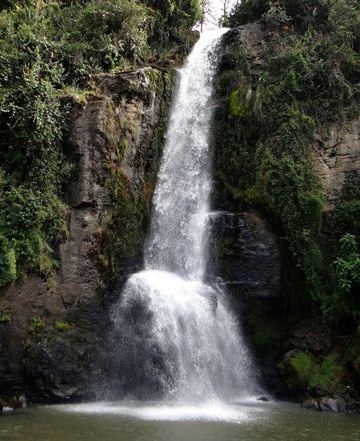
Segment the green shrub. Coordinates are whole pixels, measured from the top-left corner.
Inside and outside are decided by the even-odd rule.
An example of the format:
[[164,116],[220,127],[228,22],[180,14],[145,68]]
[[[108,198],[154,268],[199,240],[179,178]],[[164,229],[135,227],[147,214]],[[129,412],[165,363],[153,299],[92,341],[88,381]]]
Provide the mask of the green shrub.
[[285,9],[281,6],[271,5],[269,9],[264,13],[263,18],[264,21],[267,26],[271,29],[277,30],[284,26],[288,25],[291,21],[291,19],[287,14]]
[[324,359],[321,364],[315,366],[313,370],[309,379],[309,387],[314,388],[320,389],[325,392],[335,390],[337,385],[340,383],[343,374],[343,370],[342,366],[338,362],[336,356],[331,354]]
[[255,21],[260,19],[265,12],[270,8],[271,2],[270,0],[243,0],[237,3],[232,12],[230,16],[229,21],[231,26],[235,26],[244,24]]
[[72,329],[72,325],[69,323],[68,322],[59,320],[60,321],[56,321],[54,326],[57,331],[62,332],[66,332]]
[[0,287],[10,283],[16,279],[16,258],[14,249],[10,247],[8,240],[4,237],[0,235]]
[[309,354],[303,352],[299,352],[294,355],[290,360],[290,364],[293,370],[294,370],[295,380],[297,382],[301,385],[307,385],[309,381],[314,365],[314,362],[312,358]]
[[339,362],[337,357],[335,354],[331,354],[320,360],[305,352],[296,352],[290,359],[287,366],[284,362],[281,366],[287,378],[288,383],[292,388],[313,389],[320,389],[323,393],[336,391],[338,386],[341,382],[343,375],[343,369]]
[[[63,204],[53,194],[53,200],[47,200],[51,195],[19,186],[10,186],[0,196],[0,230],[5,237],[1,242],[2,246],[2,256],[12,265],[1,268],[8,268],[7,277],[2,277],[0,285],[6,284],[30,270],[38,270],[41,274],[49,275],[55,267],[52,250],[50,243],[55,241],[66,233],[66,211]],[[5,244],[10,240],[13,245],[6,254]]]
[[230,94],[229,100],[230,110],[230,115],[238,117],[242,117],[246,115],[246,108],[242,98],[240,94],[240,91],[238,89],[233,91]]
[[150,7],[154,10],[154,21],[150,31],[150,44],[156,52],[166,51],[172,48],[175,43],[177,52],[181,51],[181,46],[187,47],[189,42],[193,42],[190,29],[201,19],[203,14],[203,0],[183,0],[179,1],[171,0],[166,1],[150,0],[142,0],[141,2]]
[[0,313],[0,324],[6,324],[11,322],[11,315],[8,313]]
[[298,31],[304,32],[311,27],[317,27],[324,31],[329,29],[329,24],[336,23],[337,18],[344,22],[344,19],[351,20],[360,8],[355,0],[252,0],[243,0],[235,6],[230,17],[230,22],[232,26],[240,25],[262,19],[265,19],[265,23],[269,24],[267,18],[273,16],[276,20],[281,22],[285,17],[290,19]]
[[28,331],[29,333],[32,337],[36,337],[39,334],[45,330],[45,324],[44,320],[38,317],[34,317],[31,321],[28,327]]

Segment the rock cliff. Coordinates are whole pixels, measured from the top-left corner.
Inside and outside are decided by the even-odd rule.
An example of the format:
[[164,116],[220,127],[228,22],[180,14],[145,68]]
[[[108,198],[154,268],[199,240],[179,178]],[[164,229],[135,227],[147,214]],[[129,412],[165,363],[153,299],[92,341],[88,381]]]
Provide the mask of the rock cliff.
[[46,280],[36,275],[29,275],[23,283],[14,284],[0,294],[0,309],[2,316],[0,327],[0,388],[3,395],[21,394],[24,390],[30,399],[48,401],[86,398],[98,393],[101,385],[106,354],[103,350],[107,324],[107,310],[112,298],[111,292],[121,285],[128,273],[141,265],[143,237],[146,229],[150,201],[162,146],[168,108],[172,91],[173,71],[147,68],[132,72],[94,76],[93,91],[84,102],[74,103],[70,121],[69,134],[64,144],[64,150],[73,166],[72,180],[66,192],[69,236],[58,248],[59,265],[55,275]]
[[[128,275],[141,267],[143,245],[163,142],[173,82],[173,71],[146,68],[130,72],[94,76],[92,92],[79,101],[67,98],[72,107],[68,135],[64,142],[64,152],[72,165],[72,179],[65,193],[68,210],[68,238],[57,245],[58,269],[48,280],[31,273],[23,283],[12,284],[0,294],[0,394],[21,396],[24,391],[31,400],[42,401],[85,399],[106,393],[107,348],[108,312]],[[223,52],[216,81],[214,131],[214,181],[213,207],[216,212],[211,218],[210,270],[228,290],[240,315],[245,318],[245,328],[261,366],[267,386],[279,395],[295,391],[303,394],[307,386],[297,378],[296,363],[309,360],[316,369],[333,363],[332,355],[348,358],[346,370],[359,368],[354,356],[359,347],[357,337],[347,337],[350,356],[328,329],[307,316],[310,301],[304,295],[304,281],[299,278],[295,261],[289,257],[288,242],[275,207],[267,205],[255,184],[260,174],[254,173],[263,150],[256,151],[255,140],[264,127],[257,113],[263,112],[261,98],[255,87],[266,65],[269,45],[276,45],[277,33],[265,31],[259,22],[232,29],[223,39]],[[312,168],[325,196],[325,208],[329,216],[336,210],[350,180],[360,171],[359,119],[353,119],[316,126],[314,139],[308,150]],[[297,295],[299,308],[293,300]],[[335,364],[338,372],[343,368]]]
[[[317,246],[318,260],[313,264],[316,271],[323,270],[321,290],[331,289],[335,274],[328,274],[334,266],[329,256],[339,252],[337,239],[347,232],[356,233],[356,189],[360,168],[359,120],[353,116],[326,119],[324,115],[313,119],[309,141],[292,118],[293,110],[286,114],[291,88],[291,81],[279,79],[288,72],[281,64],[281,51],[291,57],[285,50],[290,30],[284,27],[282,31],[271,29],[263,20],[233,28],[223,37],[221,58],[216,81],[216,107],[214,121],[214,166],[215,188],[212,205],[221,212],[213,222],[212,264],[238,304],[255,354],[262,369],[265,383],[275,394],[293,396],[310,394],[343,393],[345,381],[353,391],[358,387],[353,353],[358,351],[358,337],[350,332],[347,338],[348,350],[341,348],[336,333],[340,331],[332,323],[325,323],[305,288],[311,269],[306,260]],[[301,73],[297,73],[295,107],[305,112],[306,104],[297,104],[304,96]],[[301,243],[301,251],[294,246],[305,230],[314,232],[314,246],[305,251],[306,240]],[[309,360],[311,365],[306,380],[299,380],[301,365]],[[302,201],[312,193],[314,205],[302,214]],[[329,369],[317,390],[314,386],[328,365]],[[285,122],[277,132],[275,126],[283,117]],[[307,177],[301,177],[300,168],[305,166]],[[287,138],[293,123],[297,130]],[[293,153],[299,140],[301,146],[298,153]],[[287,166],[293,161],[293,166],[288,176]],[[311,184],[303,194],[304,182]],[[305,254],[304,265],[297,257]],[[276,96],[277,86],[281,92]]]

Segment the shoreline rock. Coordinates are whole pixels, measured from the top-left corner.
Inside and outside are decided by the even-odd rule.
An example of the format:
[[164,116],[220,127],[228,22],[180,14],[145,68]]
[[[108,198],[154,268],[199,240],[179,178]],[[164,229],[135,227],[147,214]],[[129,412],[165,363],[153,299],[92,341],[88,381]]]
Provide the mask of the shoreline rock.
[[323,396],[319,398],[310,398],[301,403],[301,407],[307,409],[311,409],[319,411],[326,412],[343,413],[348,411],[348,405],[345,400],[340,397]]
[[25,395],[20,395],[19,397],[7,398],[0,398],[0,415],[3,414],[12,412],[17,409],[23,409],[27,407],[27,401]]

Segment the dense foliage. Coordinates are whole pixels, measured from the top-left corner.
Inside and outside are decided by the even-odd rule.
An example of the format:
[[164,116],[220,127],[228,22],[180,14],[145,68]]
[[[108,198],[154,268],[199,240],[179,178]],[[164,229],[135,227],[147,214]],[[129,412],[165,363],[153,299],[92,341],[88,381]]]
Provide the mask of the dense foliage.
[[[229,141],[219,149],[216,158],[218,175],[237,202],[246,207],[254,207],[265,212],[279,230],[289,254],[288,266],[292,285],[288,294],[295,310],[309,309],[309,303],[321,309],[325,319],[336,322],[347,317],[356,328],[354,318],[360,311],[360,299],[353,294],[359,289],[357,244],[359,240],[358,218],[359,212],[359,197],[345,189],[343,200],[332,214],[327,214],[322,227],[324,203],[322,191],[311,166],[311,147],[315,141],[316,130],[334,122],[355,118],[359,110],[360,46],[360,3],[350,0],[243,0],[234,10],[229,22],[234,26],[257,20],[261,23],[267,39],[267,46],[263,53],[263,63],[255,63],[243,46],[228,61],[234,71],[220,77],[220,94],[228,94],[228,115],[219,115],[218,137],[220,145],[225,130],[229,135]],[[342,247],[351,244],[352,253],[346,254]],[[331,234],[324,233],[331,221]]]
[[173,1],[127,0],[28,0],[24,1],[8,0],[0,5],[0,266],[0,287],[35,269],[46,276],[56,267],[56,244],[67,235],[67,208],[63,201],[63,190],[71,171],[62,150],[62,142],[66,131],[69,102],[66,96],[81,96],[88,86],[91,76],[97,73],[128,69],[158,60],[165,55],[160,49],[167,44],[184,45],[190,29],[200,16],[201,2],[196,0]]
[[172,55],[176,57],[183,51],[183,45],[186,48],[189,37],[189,30],[195,23],[201,19],[204,0],[141,0],[155,11],[154,16],[154,23],[152,29],[152,34],[150,40],[151,47],[157,53],[162,51],[166,53],[172,52]]

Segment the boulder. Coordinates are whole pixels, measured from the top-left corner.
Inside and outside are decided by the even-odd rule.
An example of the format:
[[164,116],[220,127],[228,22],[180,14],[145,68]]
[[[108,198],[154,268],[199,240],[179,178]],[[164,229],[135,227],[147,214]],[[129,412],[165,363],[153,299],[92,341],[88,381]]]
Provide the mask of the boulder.
[[325,396],[320,398],[311,398],[306,400],[302,403],[302,407],[306,409],[311,409],[326,412],[333,412],[338,413],[345,412],[347,409],[346,401],[339,397],[334,398],[334,397]]

